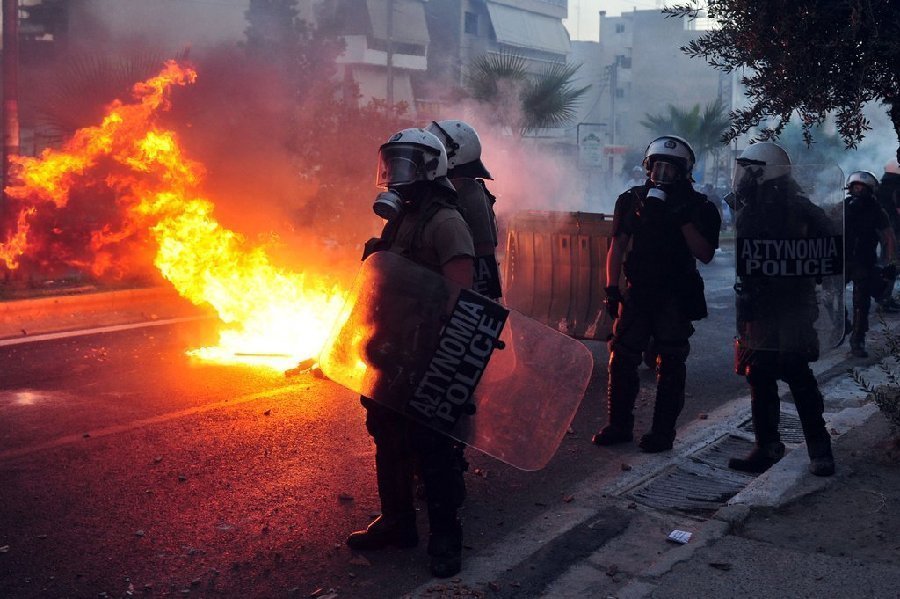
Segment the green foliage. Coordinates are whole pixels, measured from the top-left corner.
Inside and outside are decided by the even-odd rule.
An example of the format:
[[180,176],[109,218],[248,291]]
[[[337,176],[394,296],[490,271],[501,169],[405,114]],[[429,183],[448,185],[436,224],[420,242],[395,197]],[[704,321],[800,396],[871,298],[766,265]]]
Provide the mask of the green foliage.
[[861,389],[870,393],[874,401],[884,416],[891,424],[895,432],[900,432],[900,376],[897,369],[900,364],[900,335],[888,325],[883,315],[879,315],[880,325],[880,331],[883,336],[884,342],[883,348],[879,352],[880,361],[878,366],[884,376],[884,384],[875,384],[866,379],[860,370],[855,368],[849,370],[848,375]]
[[[887,104],[896,131],[900,134],[900,7],[896,0],[710,0],[691,0],[663,9],[669,16],[693,18],[704,8],[720,25],[681,48],[688,56],[704,58],[711,65],[726,72],[747,68],[742,79],[750,105],[730,113],[732,124],[725,137],[728,141],[762,124],[760,139],[777,138],[796,111],[799,115],[804,138],[809,143],[813,127],[823,123],[829,113],[835,113],[838,131],[847,147],[854,148],[871,126],[861,111],[866,102],[881,100]],[[765,126],[769,117],[775,121],[773,125]]]
[[473,60],[469,67],[467,81],[469,91],[472,97],[491,108],[496,121],[521,135],[542,128],[563,127],[575,118],[578,104],[591,85],[580,87],[573,86],[572,81],[581,64],[549,63],[537,73],[528,72],[528,61],[522,56],[506,53],[484,55]]
[[645,115],[645,119],[640,124],[649,130],[655,135],[674,134],[682,137],[688,141],[698,155],[709,151],[713,151],[723,146],[722,135],[729,126],[729,120],[721,99],[704,106],[702,113],[700,104],[695,104],[689,111],[675,105],[668,105],[668,114]]

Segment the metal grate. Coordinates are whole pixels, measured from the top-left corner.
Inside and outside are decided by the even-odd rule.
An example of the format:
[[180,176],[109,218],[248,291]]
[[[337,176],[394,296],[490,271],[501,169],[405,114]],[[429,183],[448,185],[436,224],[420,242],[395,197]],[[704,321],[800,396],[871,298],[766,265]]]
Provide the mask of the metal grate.
[[728,469],[728,459],[735,457],[745,457],[754,447],[754,442],[743,437],[732,435],[726,435],[713,443],[691,455],[690,459],[696,462],[704,463],[715,468]]
[[[803,444],[805,440],[800,422],[799,417],[793,414],[782,412],[780,413],[779,432],[783,443],[790,444]],[[754,429],[751,419],[739,426],[739,430],[754,434]]]
[[699,462],[689,462],[669,469],[629,493],[628,496],[640,503],[658,509],[674,509],[691,512],[702,512],[715,511],[752,481],[754,477],[725,469],[718,468]]

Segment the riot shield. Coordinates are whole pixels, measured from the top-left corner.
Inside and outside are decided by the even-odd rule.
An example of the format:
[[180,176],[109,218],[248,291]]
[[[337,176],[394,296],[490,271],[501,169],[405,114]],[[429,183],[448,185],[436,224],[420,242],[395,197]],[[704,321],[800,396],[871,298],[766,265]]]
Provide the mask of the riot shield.
[[343,311],[319,359],[326,376],[341,385],[522,470],[539,470],[550,460],[564,436],[587,387],[592,368],[592,356],[584,345],[471,291],[464,290],[431,271],[391,252],[376,252],[363,263]]
[[737,344],[739,351],[767,350],[800,353],[813,362],[823,352],[838,345],[845,335],[843,217],[843,174],[836,165],[738,165],[734,176]]

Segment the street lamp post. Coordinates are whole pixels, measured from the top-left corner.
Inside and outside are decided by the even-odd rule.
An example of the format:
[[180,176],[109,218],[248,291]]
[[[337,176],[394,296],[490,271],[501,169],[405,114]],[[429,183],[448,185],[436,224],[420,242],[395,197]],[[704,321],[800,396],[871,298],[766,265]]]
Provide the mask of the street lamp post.
[[3,114],[2,182],[4,189],[2,203],[0,207],[0,222],[5,222],[8,209],[8,198],[5,191],[6,186],[11,183],[11,159],[19,154],[18,78],[18,62],[19,58],[18,39],[18,0],[2,0],[3,36],[2,70]]
[[388,0],[387,5],[387,22],[386,29],[387,43],[386,64],[387,72],[386,87],[387,85],[386,95],[389,111],[394,103],[394,94],[393,51],[394,6],[394,0]]

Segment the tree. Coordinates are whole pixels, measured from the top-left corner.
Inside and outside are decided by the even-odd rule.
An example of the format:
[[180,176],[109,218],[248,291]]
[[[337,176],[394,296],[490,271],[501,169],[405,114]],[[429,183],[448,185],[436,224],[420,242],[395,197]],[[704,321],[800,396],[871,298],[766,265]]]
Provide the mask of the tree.
[[884,101],[900,141],[900,4],[894,0],[726,0],[691,0],[663,9],[671,17],[696,18],[706,3],[709,16],[718,22],[720,28],[709,31],[682,48],[688,56],[704,58],[712,66],[726,72],[746,68],[750,72],[741,79],[751,104],[730,114],[732,124],[724,139],[730,140],[774,118],[774,125],[762,127],[759,139],[777,138],[796,111],[799,115],[804,138],[808,144],[812,139],[812,130],[834,112],[839,133],[847,148],[855,148],[871,127],[861,110],[867,102]]
[[561,127],[572,121],[576,115],[576,109],[581,98],[591,85],[577,88],[572,85],[572,79],[580,68],[581,64],[549,63],[538,73],[529,73],[527,59],[515,54],[502,53],[481,55],[470,64],[468,75],[468,88],[473,98],[491,107],[497,122],[522,135],[540,128]]
[[712,153],[715,157],[723,146],[722,136],[729,126],[729,120],[721,98],[706,105],[702,112],[700,104],[695,104],[689,111],[673,105],[668,105],[668,114],[646,115],[644,120],[639,123],[656,135],[673,134],[682,137],[689,142],[696,154],[701,165],[700,172],[702,172],[703,159],[707,153]]

